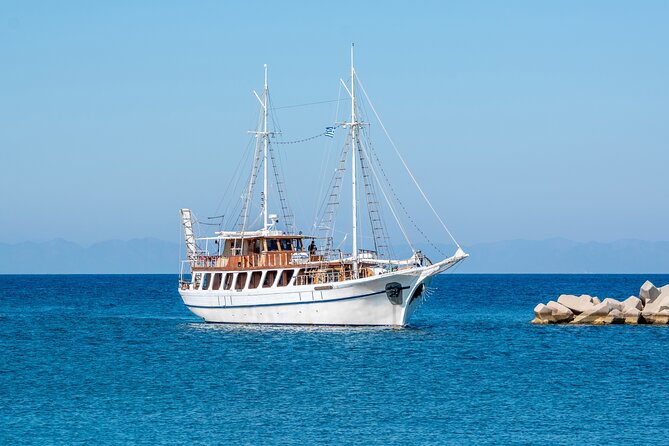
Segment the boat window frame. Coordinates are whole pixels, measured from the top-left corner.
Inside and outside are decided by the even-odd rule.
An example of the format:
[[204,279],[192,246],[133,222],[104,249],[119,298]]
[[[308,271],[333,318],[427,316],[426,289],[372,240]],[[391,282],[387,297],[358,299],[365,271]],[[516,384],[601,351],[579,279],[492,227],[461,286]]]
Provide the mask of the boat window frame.
[[[244,271],[236,273],[238,274],[234,281],[235,285],[235,290],[242,290],[246,288],[248,280],[248,272]],[[243,278],[243,282],[240,287],[240,279]]]
[[279,243],[277,239],[273,239],[268,238],[266,241],[267,252],[279,252]]
[[[277,280],[278,274],[278,270],[273,269],[271,270],[266,270],[262,278],[262,288],[272,288],[276,282]],[[272,280],[268,285],[267,280],[268,276],[270,276],[270,272],[271,273],[275,274]]]
[[[260,287],[262,278],[263,278],[262,271],[252,271],[249,278],[248,287],[250,289],[256,289]],[[254,287],[254,281],[253,277],[255,276],[258,275],[258,280]]]
[[211,272],[206,272],[203,277],[201,286],[201,290],[208,290],[211,284]]
[[220,289],[222,282],[223,277],[223,273],[221,272],[215,272],[213,276],[211,290],[216,291]]
[[234,282],[234,273],[230,272],[228,274],[227,272],[223,281],[223,289],[226,290],[231,290]]
[[[292,280],[295,275],[295,270],[293,269],[285,269],[281,271],[282,272],[278,275],[279,277],[279,281],[278,279],[276,287],[285,287],[290,285]],[[284,284],[284,275],[287,275],[287,277]]]

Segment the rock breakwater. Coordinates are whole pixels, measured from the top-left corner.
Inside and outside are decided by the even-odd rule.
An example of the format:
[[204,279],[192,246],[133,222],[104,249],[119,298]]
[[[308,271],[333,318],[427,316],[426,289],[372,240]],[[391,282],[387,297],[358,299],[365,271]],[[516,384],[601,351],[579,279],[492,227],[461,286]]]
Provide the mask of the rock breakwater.
[[593,324],[597,325],[614,324],[669,324],[669,284],[658,288],[647,280],[640,289],[639,296],[631,296],[621,301],[610,298],[601,299],[588,295],[560,295],[556,301],[550,301],[546,304],[539,303],[534,309],[535,318],[531,322],[537,324]]

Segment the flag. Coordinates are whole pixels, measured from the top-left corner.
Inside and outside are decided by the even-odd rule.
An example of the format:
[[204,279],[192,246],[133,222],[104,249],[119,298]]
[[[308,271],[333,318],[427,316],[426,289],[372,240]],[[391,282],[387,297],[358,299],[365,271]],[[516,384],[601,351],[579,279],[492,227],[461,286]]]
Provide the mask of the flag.
[[335,127],[326,127],[325,133],[323,134],[328,137],[333,138],[334,136]]

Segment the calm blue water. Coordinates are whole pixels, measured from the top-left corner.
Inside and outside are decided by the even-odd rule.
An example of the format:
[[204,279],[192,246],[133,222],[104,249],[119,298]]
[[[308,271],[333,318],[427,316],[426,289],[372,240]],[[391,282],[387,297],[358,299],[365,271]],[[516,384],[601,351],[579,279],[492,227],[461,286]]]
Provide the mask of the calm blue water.
[[[418,312],[410,329],[359,329],[216,326],[203,324],[183,307],[176,291],[176,276],[0,276],[0,444],[354,444],[669,444],[669,326],[610,326],[604,327],[534,326],[529,323],[534,305],[565,293],[623,297],[636,293],[646,277],[617,275],[449,275],[435,279],[436,290]],[[657,284],[669,284],[669,275],[648,277]]]

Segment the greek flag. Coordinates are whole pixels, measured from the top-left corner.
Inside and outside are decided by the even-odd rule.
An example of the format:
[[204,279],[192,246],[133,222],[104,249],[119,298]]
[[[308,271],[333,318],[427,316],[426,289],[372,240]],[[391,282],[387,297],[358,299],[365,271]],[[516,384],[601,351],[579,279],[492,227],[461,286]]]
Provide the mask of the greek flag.
[[334,136],[335,127],[326,127],[324,135],[331,138],[335,137]]

